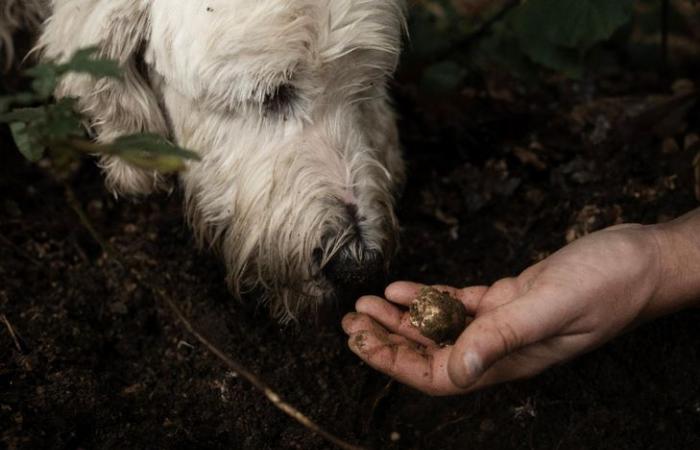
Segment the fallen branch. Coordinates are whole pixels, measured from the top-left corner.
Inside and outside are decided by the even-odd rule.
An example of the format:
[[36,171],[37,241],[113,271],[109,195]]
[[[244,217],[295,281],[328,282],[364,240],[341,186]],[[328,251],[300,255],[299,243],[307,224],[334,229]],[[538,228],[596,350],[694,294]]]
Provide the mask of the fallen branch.
[[293,406],[282,399],[273,389],[254,374],[248,370],[239,363],[232,359],[197,331],[191,323],[184,315],[171,298],[161,289],[155,289],[155,292],[159,297],[170,309],[173,314],[178,318],[180,322],[187,330],[193,336],[211,353],[221,361],[229,368],[245,379],[266,396],[270,402],[279,409],[308,429],[336,445],[340,448],[350,450],[360,450],[363,448],[351,444],[344,441],[321,427]]
[[212,354],[228,367],[250,383],[258,390],[277,408],[309,430],[344,450],[363,450],[363,448],[349,443],[327,431],[290,404],[286,402],[267,384],[241,364],[233,359],[213,344],[196,329],[166,292],[162,289],[152,284],[136,269],[128,267],[118,251],[98,233],[83,210],[71,188],[66,185],[66,196],[70,206],[78,216],[81,223],[100,246],[106,254],[113,258],[121,265],[145,288],[155,294],[160,301],[166,306],[188,332],[194,337]]

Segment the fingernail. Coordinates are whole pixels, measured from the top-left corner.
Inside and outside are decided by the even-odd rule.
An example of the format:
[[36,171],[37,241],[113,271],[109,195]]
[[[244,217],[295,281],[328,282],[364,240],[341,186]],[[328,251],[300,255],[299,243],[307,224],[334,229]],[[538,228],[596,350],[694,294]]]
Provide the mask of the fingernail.
[[354,313],[347,313],[343,318],[341,322],[341,326],[346,333],[349,332],[349,327],[351,326],[352,322],[354,322],[356,314]]
[[480,377],[483,372],[483,364],[480,357],[475,353],[471,351],[466,351],[463,357],[464,366],[466,370],[466,374],[469,379],[474,380],[479,377]]

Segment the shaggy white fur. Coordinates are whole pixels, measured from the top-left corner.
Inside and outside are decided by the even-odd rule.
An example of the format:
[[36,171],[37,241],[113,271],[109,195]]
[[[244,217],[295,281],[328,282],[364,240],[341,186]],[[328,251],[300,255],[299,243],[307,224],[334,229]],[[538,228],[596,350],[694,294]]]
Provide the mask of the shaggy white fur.
[[[121,61],[126,71],[125,82],[96,81],[84,76],[72,76],[60,85],[58,96],[78,96],[99,141],[109,141],[122,134],[143,131],[160,133],[201,154],[202,160],[180,175],[191,223],[200,240],[220,249],[227,264],[230,284],[236,295],[252,289],[263,291],[275,315],[285,321],[334,297],[334,286],[324,274],[323,268],[342,247],[361,265],[366,253],[380,254],[388,261],[396,247],[397,225],[393,210],[395,195],[405,176],[394,117],[388,101],[387,81],[396,68],[401,45],[404,11],[403,0],[52,0],[52,10],[39,42],[45,57],[61,59],[86,46],[99,45],[104,55]],[[165,184],[159,176],[132,168],[119,160],[107,158],[101,161],[110,187],[117,192],[146,193]]]
[[37,30],[48,11],[48,0],[0,0],[0,69],[5,70],[9,70],[15,58],[15,51],[13,39],[14,34],[19,30],[32,31]]

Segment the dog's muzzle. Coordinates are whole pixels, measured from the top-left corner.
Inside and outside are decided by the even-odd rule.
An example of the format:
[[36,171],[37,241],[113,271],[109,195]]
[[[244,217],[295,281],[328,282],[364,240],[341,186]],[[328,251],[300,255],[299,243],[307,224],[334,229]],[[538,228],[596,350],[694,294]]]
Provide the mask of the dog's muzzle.
[[323,270],[324,274],[334,285],[340,297],[361,295],[375,292],[381,285],[386,276],[385,269],[386,264],[384,258],[380,252],[372,250],[366,250],[362,252],[362,256],[358,258],[355,252],[351,250],[351,246],[364,245],[360,242],[351,242],[337,252]]
[[362,218],[357,216],[355,208],[349,207],[348,220],[355,231],[353,237],[336,252],[322,269],[324,276],[334,285],[336,294],[341,301],[354,301],[358,296],[377,292],[382,286],[386,279],[388,262],[383,252],[370,247],[364,238],[361,229]]

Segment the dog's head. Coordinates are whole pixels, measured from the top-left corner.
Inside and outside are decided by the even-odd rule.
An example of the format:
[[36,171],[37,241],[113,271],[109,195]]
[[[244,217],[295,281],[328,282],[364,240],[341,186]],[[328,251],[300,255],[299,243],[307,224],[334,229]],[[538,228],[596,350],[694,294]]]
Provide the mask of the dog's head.
[[[80,96],[83,109],[92,119],[98,138],[106,141],[125,133],[152,131],[171,136],[178,144],[196,150],[203,158],[180,175],[192,224],[199,238],[220,248],[227,263],[230,283],[236,294],[253,289],[263,291],[275,314],[284,319],[315,308],[340,293],[366,286],[384,271],[396,247],[397,223],[393,212],[394,198],[404,176],[394,118],[387,97],[387,82],[398,62],[404,10],[402,0],[109,0],[56,0],[53,14],[41,39],[48,57],[64,57],[77,48],[99,43],[106,56],[119,59],[128,71],[124,82],[102,81],[97,84],[83,77],[68,78],[58,94]],[[145,192],[164,182],[155,175],[134,170],[118,160],[103,161],[111,187],[125,192]]]

